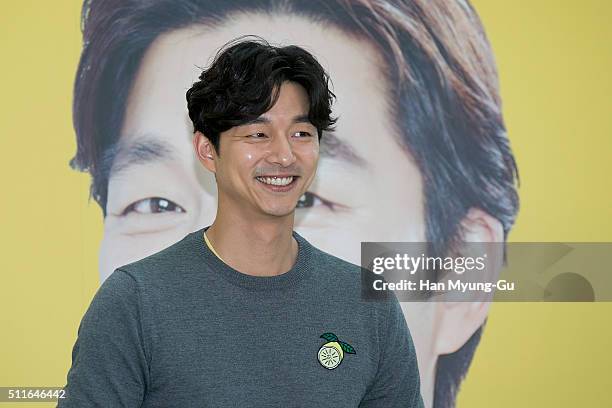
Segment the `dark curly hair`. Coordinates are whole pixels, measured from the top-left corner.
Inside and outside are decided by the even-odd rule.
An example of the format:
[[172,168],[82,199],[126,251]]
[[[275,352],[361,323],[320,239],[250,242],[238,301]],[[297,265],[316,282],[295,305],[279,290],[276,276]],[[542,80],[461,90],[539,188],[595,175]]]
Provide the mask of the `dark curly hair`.
[[319,141],[323,131],[332,130],[337,118],[331,118],[331,108],[335,95],[329,88],[330,78],[314,57],[304,49],[293,45],[279,47],[271,45],[261,37],[246,34],[225,44],[217,53],[210,67],[202,72],[198,80],[186,93],[188,111],[194,127],[194,132],[200,131],[210,140],[219,155],[219,134],[254,119],[270,109],[277,101],[281,84],[286,81],[291,81],[302,85],[308,94],[310,107],[308,114],[309,120],[317,129]]

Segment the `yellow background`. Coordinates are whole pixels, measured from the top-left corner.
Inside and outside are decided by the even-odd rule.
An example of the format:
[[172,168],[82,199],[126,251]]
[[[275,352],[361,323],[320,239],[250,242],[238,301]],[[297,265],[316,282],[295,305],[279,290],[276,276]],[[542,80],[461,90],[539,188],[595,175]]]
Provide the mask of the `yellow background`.
[[[97,251],[102,234],[102,214],[95,202],[87,203],[89,176],[69,170],[68,161],[76,151],[71,119],[71,91],[81,46],[79,1],[54,2],[34,1],[3,1],[0,17],[2,71],[0,113],[2,199],[0,205],[2,220],[0,306],[0,386],[64,386],[78,324],[98,286]],[[472,0],[485,25],[499,67],[505,119],[521,173],[521,212],[510,241],[612,241],[612,188],[608,178],[612,171],[611,82],[612,2],[604,0],[574,1],[522,1]],[[610,370],[612,338],[611,317],[612,303],[575,304],[493,303],[487,328],[458,400],[458,407],[537,407],[612,406]]]

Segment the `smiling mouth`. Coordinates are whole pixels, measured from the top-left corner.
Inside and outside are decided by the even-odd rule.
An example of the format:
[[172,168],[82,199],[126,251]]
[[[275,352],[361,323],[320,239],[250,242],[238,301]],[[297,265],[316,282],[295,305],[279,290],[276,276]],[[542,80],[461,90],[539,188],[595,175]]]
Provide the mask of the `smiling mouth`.
[[291,185],[296,181],[299,176],[277,177],[268,177],[262,176],[264,177],[256,177],[257,180],[266,185],[273,186],[281,187],[285,187]]

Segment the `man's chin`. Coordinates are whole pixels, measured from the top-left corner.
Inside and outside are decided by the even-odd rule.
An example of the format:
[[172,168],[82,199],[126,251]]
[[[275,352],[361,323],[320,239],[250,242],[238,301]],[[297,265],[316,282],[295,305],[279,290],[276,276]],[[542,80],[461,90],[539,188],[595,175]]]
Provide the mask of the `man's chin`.
[[274,217],[285,217],[292,216],[295,211],[297,204],[297,200],[293,205],[289,205],[289,204],[281,206],[261,206],[260,211],[264,214]]

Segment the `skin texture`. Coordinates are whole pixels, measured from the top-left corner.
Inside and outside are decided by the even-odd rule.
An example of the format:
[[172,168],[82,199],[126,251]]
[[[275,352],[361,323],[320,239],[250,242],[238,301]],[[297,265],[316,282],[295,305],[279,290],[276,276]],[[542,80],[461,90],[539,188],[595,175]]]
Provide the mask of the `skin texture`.
[[[265,274],[256,264],[272,265],[273,273],[283,273],[294,263],[297,248],[290,238],[290,225],[318,248],[356,264],[360,264],[360,242],[365,241],[425,241],[422,177],[410,153],[400,142],[386,99],[389,89],[381,74],[386,67],[375,48],[366,40],[348,36],[336,28],[293,15],[244,14],[214,28],[198,25],[167,33],[157,38],[145,55],[130,94],[120,140],[125,147],[139,141],[160,151],[173,151],[167,157],[133,165],[111,175],[103,239],[100,251],[100,271],[102,281],[117,267],[157,252],[218,218],[219,224],[237,222],[244,236],[222,237],[212,226],[209,237],[223,259],[238,270],[254,274]],[[299,45],[313,53],[332,78],[334,94],[338,95],[333,114],[340,117],[335,132],[322,135],[317,159],[314,146],[291,142],[290,110],[300,110],[304,101],[299,87],[286,89],[287,103],[276,104],[270,112],[276,119],[271,130],[277,138],[257,146],[239,138],[253,130],[233,128],[221,137],[220,157],[208,150],[205,137],[195,135],[186,110],[185,93],[222,44],[245,33],[260,35],[272,43]],[[488,310],[488,304],[403,303],[402,307],[416,347],[425,405],[431,407],[437,355],[456,351],[483,322]],[[296,192],[278,199],[262,192],[253,177],[258,172],[278,169],[284,166],[302,174],[298,190],[314,194],[314,202],[305,208],[290,209],[300,195]],[[500,223],[481,211],[475,209],[465,216],[471,239],[488,242],[502,240]],[[228,241],[246,238],[262,242],[262,249],[281,245],[286,257],[275,257],[269,252],[259,252],[255,263],[229,250]],[[357,163],[329,154],[334,138],[346,146],[335,151],[352,152],[352,157],[361,157],[362,161]],[[259,235],[244,226],[244,218],[231,218],[236,206],[243,202],[249,203],[240,209],[258,226]],[[216,214],[217,200],[227,206],[228,214]],[[218,197],[215,173],[221,190]],[[153,143],[168,143],[167,149]]]

